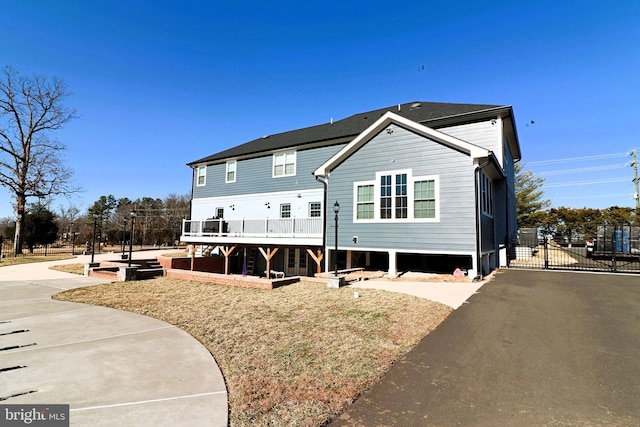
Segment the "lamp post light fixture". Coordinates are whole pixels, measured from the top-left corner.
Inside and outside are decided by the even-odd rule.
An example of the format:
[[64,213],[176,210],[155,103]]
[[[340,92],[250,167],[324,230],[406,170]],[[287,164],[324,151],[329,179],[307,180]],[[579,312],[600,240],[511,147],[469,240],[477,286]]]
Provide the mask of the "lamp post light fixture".
[[340,206],[337,200],[336,201],[333,206],[333,210],[335,214],[335,252],[334,257],[335,275],[337,278],[338,274],[338,216],[340,208]]
[[130,213],[131,221],[131,231],[130,235],[129,252],[128,263],[128,267],[131,267],[132,250],[133,240],[134,227],[136,216],[136,212],[134,208]]
[[94,262],[95,248],[96,228],[98,215],[97,214],[93,214],[93,226],[92,239],[91,258],[91,263],[93,264]]

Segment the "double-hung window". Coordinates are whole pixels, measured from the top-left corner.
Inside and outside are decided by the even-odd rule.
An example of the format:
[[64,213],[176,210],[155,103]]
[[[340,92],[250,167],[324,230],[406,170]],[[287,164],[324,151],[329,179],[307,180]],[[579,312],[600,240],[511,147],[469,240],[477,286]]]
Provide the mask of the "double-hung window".
[[321,202],[312,202],[310,203],[309,204],[309,216],[313,218],[314,217],[321,217],[322,215],[322,211],[321,206],[322,206]]
[[439,220],[438,176],[413,176],[411,170],[377,172],[375,181],[354,182],[354,221],[380,222],[399,221],[407,221],[426,222]]
[[374,184],[362,184],[356,186],[356,219],[360,220],[365,219],[373,219],[375,211],[374,204],[374,199],[375,195],[374,190]]
[[226,163],[226,169],[225,182],[228,183],[232,183],[236,181],[236,174],[237,164],[236,160],[231,160]]
[[292,176],[296,175],[296,151],[288,151],[286,152],[275,153],[273,156],[273,177]]
[[380,177],[380,219],[388,219],[392,218],[392,192],[391,175],[384,175]]
[[280,207],[280,218],[291,218],[291,204],[281,204]]
[[493,191],[493,185],[490,177],[481,172],[480,176],[481,180],[480,184],[481,188],[481,209],[482,213],[488,216],[493,216],[493,206],[494,202]]
[[200,166],[197,168],[196,185],[198,186],[202,186],[206,185],[206,170],[207,170],[206,166]]
[[407,176],[406,172],[401,174],[395,174],[395,218],[408,218],[408,204],[407,181]]
[[407,173],[394,173],[396,174],[380,175],[380,219],[402,219],[408,217],[408,201],[407,178]]
[[414,218],[435,218],[436,214],[435,180],[431,179],[427,180],[414,181]]

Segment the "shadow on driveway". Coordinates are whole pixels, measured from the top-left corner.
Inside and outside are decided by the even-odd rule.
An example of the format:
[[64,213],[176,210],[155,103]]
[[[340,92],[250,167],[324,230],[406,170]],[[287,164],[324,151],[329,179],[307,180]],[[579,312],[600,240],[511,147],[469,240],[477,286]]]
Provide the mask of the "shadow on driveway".
[[508,270],[498,274],[408,354],[385,377],[335,421],[331,426],[520,426],[543,425],[622,426],[637,425],[640,417],[640,276],[567,272]]

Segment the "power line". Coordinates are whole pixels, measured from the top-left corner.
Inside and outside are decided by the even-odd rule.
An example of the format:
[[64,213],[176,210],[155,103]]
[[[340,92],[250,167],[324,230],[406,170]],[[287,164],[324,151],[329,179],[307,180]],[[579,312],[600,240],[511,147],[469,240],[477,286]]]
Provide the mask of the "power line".
[[578,199],[601,199],[604,197],[610,198],[613,197],[632,197],[633,195],[632,193],[610,194],[606,194],[600,193],[598,194],[587,195],[579,196],[562,196],[554,197],[553,200],[557,200]]
[[543,175],[547,176],[558,175],[579,173],[596,171],[600,171],[616,169],[624,168],[628,166],[628,164],[617,164],[597,166],[578,168],[559,170],[546,171],[542,171],[538,172],[539,175]]
[[553,184],[545,184],[543,188],[554,188],[572,186],[600,184],[619,182],[624,182],[628,181],[628,178],[618,178],[616,179],[593,180],[587,181],[580,181],[568,182]]
[[570,162],[574,162],[592,160],[597,160],[610,158],[627,157],[629,153],[625,152],[623,153],[614,153],[597,155],[577,157],[560,159],[555,159],[536,161],[529,162],[525,162],[526,165],[539,165],[561,163]]

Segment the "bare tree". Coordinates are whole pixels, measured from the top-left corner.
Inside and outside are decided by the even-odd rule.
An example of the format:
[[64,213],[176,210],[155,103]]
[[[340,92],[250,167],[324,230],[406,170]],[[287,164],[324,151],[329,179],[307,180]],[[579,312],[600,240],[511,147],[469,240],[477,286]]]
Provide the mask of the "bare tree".
[[14,243],[14,253],[22,253],[22,227],[25,214],[27,199],[34,197],[41,200],[56,195],[72,194],[80,190],[72,182],[73,171],[64,163],[62,155],[67,147],[53,138],[51,134],[76,117],[76,112],[63,104],[64,99],[70,95],[64,83],[57,79],[49,80],[42,76],[24,77],[11,67],[3,67],[0,77],[0,185],[9,189],[15,200],[16,225]]

